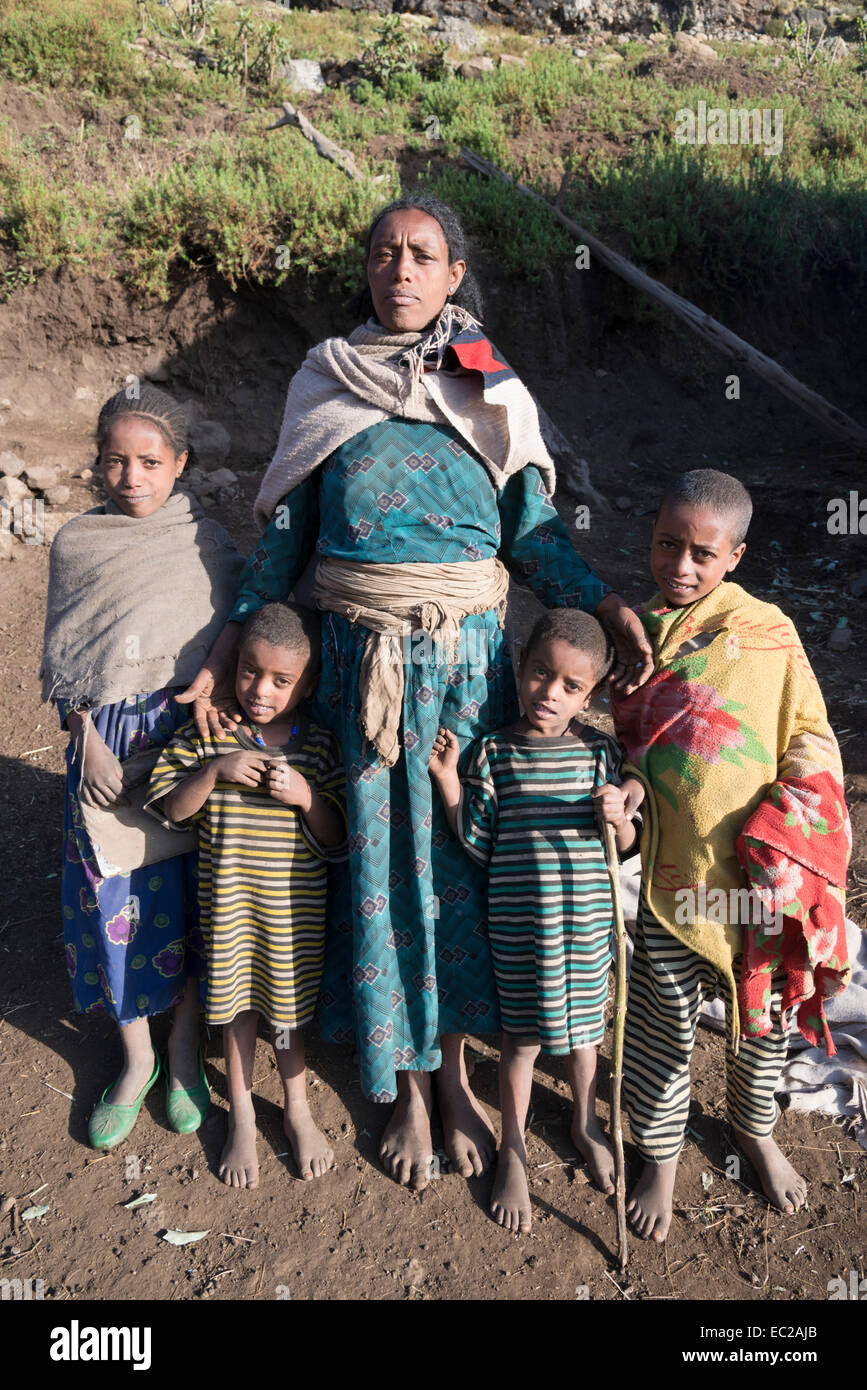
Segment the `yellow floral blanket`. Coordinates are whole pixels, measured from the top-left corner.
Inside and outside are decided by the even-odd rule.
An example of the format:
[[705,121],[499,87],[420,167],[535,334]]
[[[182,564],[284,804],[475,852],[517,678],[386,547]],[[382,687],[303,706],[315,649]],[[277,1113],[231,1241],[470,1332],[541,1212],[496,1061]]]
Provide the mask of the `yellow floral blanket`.
[[[733,958],[745,948],[745,929],[759,941],[782,934],[781,912],[794,913],[807,937],[818,931],[814,912],[799,914],[798,905],[755,887],[756,877],[743,869],[736,842],[780,778],[814,786],[835,826],[845,814],[840,756],[818,684],[791,620],[778,608],[754,598],[736,583],[723,582],[703,599],[682,609],[665,608],[658,593],[639,612],[655,654],[655,673],[643,687],[612,704],[618,737],[650,788],[648,822],[642,844],[643,889],[650,909],[668,931],[723,972],[736,1002]],[[839,855],[827,872],[826,909],[843,921]],[[846,983],[846,960],[833,959],[838,977],[822,992],[833,993]],[[742,1033],[741,1010],[733,1008],[733,1043]],[[749,1032],[766,1032],[764,1017],[760,1025]]]

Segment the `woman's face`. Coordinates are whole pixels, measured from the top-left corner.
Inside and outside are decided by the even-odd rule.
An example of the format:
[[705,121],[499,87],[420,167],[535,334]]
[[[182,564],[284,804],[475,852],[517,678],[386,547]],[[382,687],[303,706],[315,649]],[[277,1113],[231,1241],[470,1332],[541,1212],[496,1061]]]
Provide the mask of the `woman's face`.
[[420,331],[436,318],[464,276],[467,264],[461,260],[450,263],[447,244],[442,229],[436,219],[417,209],[405,209],[388,214],[379,222],[372,237],[367,266],[367,275],[376,316],[383,327],[392,332]]

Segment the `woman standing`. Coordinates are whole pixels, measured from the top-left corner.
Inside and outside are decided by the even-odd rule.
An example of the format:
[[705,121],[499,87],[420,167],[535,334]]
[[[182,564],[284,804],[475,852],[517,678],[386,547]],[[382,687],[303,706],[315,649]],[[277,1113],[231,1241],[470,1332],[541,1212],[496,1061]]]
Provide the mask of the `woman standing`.
[[310,352],[290,385],[278,447],[257,498],[256,513],[265,534],[246,565],[232,618],[184,700],[199,699],[198,720],[220,727],[216,696],[232,659],[241,622],[259,606],[292,591],[311,557],[318,558],[314,596],[322,614],[322,671],[314,715],[339,738],[347,767],[348,883],[332,896],[332,935],[319,1009],[325,1037],[357,1043],[364,1091],[373,1101],[397,1102],[379,1151],[393,1177],[420,1190],[431,1170],[431,1073],[435,1073],[446,1147],[453,1166],[465,1176],[481,1173],[496,1150],[490,1122],[468,1087],[463,1055],[463,1033],[499,1029],[499,1012],[488,943],[485,876],[453,839],[428,774],[429,753],[440,723],[457,732],[463,755],[477,738],[517,717],[516,691],[503,628],[509,572],[548,605],[582,607],[606,622],[619,648],[621,685],[630,690],[651,672],[650,650],[636,618],[575,553],[550,497],[555,479],[532,398],[481,331],[479,294],[467,269],[463,232],[453,211],[432,199],[411,197],[389,205],[373,222],[366,241],[368,289],[358,306],[366,321],[346,339],[328,339]]

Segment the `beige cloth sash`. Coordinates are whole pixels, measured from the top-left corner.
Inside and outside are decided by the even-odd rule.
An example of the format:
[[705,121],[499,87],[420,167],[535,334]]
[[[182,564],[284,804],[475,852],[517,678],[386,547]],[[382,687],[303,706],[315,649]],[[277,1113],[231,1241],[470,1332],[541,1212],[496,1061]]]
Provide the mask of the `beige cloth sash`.
[[504,624],[509,578],[505,566],[495,557],[479,562],[375,564],[326,558],[317,567],[314,597],[320,609],[336,612],[351,622],[369,629],[359,675],[360,728],[387,766],[394,766],[400,755],[399,733],[405,685],[403,638],[422,628],[445,644],[448,657],[456,658],[461,622],[468,615],[496,610],[500,627]]

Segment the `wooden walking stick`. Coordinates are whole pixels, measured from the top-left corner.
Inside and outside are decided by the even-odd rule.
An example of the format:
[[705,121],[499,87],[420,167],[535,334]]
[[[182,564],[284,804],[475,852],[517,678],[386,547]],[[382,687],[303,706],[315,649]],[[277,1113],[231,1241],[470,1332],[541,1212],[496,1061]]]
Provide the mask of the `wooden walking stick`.
[[627,982],[626,977],[626,935],[621,894],[619,859],[613,825],[603,822],[603,831],[606,860],[611,886],[615,940],[615,999],[613,1056],[611,1078],[611,1123],[615,1157],[615,1191],[620,1267],[621,1274],[626,1272],[628,1254],[625,1191],[626,1187],[622,1129],[621,1098]]

